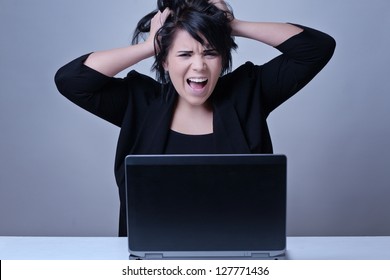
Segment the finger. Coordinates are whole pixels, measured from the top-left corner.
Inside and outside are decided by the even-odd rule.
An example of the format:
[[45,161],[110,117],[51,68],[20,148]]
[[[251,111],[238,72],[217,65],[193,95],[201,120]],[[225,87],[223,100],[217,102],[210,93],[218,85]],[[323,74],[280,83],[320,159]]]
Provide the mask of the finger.
[[164,23],[166,19],[170,16],[171,12],[172,11],[168,8],[165,8],[163,12],[160,15],[160,20],[162,24]]

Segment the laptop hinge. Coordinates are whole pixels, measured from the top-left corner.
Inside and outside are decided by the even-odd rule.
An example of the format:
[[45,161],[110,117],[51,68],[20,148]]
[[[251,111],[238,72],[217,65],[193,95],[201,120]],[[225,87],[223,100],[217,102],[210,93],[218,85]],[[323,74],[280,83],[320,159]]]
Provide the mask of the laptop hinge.
[[266,259],[270,257],[270,254],[266,253],[252,253],[251,256],[252,258],[259,259],[264,258]]
[[159,253],[149,253],[145,254],[145,259],[163,259],[163,254]]

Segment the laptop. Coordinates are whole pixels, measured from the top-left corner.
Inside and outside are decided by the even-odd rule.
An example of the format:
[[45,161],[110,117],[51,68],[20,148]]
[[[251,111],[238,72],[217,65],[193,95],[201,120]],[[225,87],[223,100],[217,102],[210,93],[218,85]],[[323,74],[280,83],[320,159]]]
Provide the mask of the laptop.
[[126,178],[128,245],[130,259],[238,259],[281,259],[285,256],[286,242],[286,157],[282,155],[253,154],[247,155],[130,155],[125,158]]

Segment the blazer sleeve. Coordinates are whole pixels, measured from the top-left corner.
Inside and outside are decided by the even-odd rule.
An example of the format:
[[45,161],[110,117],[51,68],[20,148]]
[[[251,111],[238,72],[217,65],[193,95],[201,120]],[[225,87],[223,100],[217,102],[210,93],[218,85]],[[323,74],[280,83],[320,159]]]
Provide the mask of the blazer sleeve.
[[148,102],[148,98],[158,90],[158,83],[153,79],[147,76],[139,74],[135,71],[131,71],[125,78],[121,78],[109,77],[85,65],[84,62],[87,58],[88,54],[75,59],[59,69],[55,75],[55,82],[59,92],[72,102],[86,110],[104,119],[117,126],[121,126],[123,118],[130,106],[137,106],[141,107]]
[[260,76],[262,87],[262,101],[267,115],[301,89],[319,73],[324,66],[328,63],[334,52],[336,44],[334,39],[330,36],[322,32],[303,26],[299,26],[305,30],[300,33],[292,37],[276,47],[282,54],[262,66],[255,66],[259,69],[257,72]]

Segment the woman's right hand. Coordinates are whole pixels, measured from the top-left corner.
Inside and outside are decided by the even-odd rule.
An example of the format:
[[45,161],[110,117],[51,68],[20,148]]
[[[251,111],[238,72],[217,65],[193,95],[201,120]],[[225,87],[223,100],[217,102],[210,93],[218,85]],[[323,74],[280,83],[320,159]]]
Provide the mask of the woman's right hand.
[[154,50],[154,42],[155,36],[158,30],[162,27],[166,20],[169,16],[171,12],[172,11],[168,8],[165,8],[163,12],[158,11],[155,16],[151,19],[150,30],[149,35],[145,42],[146,43],[152,47],[153,47]]

